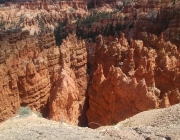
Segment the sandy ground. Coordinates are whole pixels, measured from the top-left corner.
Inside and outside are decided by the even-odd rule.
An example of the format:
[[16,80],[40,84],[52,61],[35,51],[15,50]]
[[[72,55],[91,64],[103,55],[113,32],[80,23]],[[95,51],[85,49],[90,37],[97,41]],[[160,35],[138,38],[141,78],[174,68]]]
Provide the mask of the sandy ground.
[[69,125],[63,122],[57,122],[37,117],[36,115],[32,115],[28,117],[24,118],[20,118],[17,116],[8,120],[0,125],[0,140],[67,140],[65,139],[72,140],[94,140],[98,139],[107,140],[162,140],[180,140],[180,103],[171,107],[164,109],[156,109],[147,111],[140,113],[113,126],[105,126],[94,130],[86,127],[83,128],[81,127]]

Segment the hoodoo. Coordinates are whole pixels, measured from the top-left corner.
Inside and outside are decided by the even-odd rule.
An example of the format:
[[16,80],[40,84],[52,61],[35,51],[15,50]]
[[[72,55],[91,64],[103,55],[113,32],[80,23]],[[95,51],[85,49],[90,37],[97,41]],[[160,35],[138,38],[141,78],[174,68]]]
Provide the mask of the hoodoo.
[[107,125],[114,125],[131,117],[142,112],[162,108],[167,108],[180,102],[180,25],[179,0],[105,0],[30,0],[26,1],[22,0],[9,0],[0,4],[0,112],[0,122],[3,122],[18,114],[19,107],[29,107],[32,111],[41,113],[44,118],[67,124],[83,126],[87,126],[91,128],[96,128]]

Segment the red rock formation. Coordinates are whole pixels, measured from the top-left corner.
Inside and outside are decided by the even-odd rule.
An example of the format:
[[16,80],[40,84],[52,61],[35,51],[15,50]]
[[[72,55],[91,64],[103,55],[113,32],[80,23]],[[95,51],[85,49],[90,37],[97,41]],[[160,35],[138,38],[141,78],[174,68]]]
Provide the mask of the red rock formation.
[[[3,79],[0,85],[0,105],[0,121],[5,120],[17,112],[17,110],[20,106],[29,106],[33,109],[41,112],[50,118],[57,121],[64,121],[69,123],[83,125],[86,121],[85,113],[87,108],[86,97],[87,81],[86,68],[87,57],[86,48],[88,51],[88,62],[92,68],[92,73],[90,77],[90,85],[88,89],[89,99],[89,108],[87,115],[90,127],[94,128],[99,126],[96,124],[105,125],[114,124],[139,112],[158,107],[167,107],[179,103],[180,99],[179,87],[180,67],[178,48],[179,42],[179,32],[178,28],[179,16],[178,12],[179,8],[175,6],[164,8],[170,4],[172,5],[172,0],[161,1],[153,0],[149,1],[145,0],[146,4],[141,3],[145,1],[137,1],[136,5],[128,5],[123,10],[124,14],[118,13],[111,19],[103,20],[97,23],[93,23],[92,28],[81,27],[85,35],[96,32],[101,34],[101,28],[106,28],[106,35],[111,32],[115,34],[116,38],[108,36],[104,39],[101,35],[97,37],[97,43],[95,48],[90,46],[91,45],[76,37],[75,34],[70,34],[63,42],[59,49],[56,44],[53,34],[42,34],[39,36],[30,37],[27,31],[22,32],[14,30],[12,34],[11,31],[0,34],[0,78]],[[36,26],[41,19],[49,28],[54,22],[63,21],[69,22],[74,18],[80,18],[86,16],[87,8],[84,2],[77,1],[61,2],[57,3],[52,6],[49,2],[43,1],[41,2],[27,3],[23,3],[14,9],[18,8],[34,10],[38,8],[45,12],[45,15],[37,16],[36,19],[28,16],[25,18],[24,25],[28,27]],[[3,19],[6,19],[8,24],[18,20],[13,18],[10,13],[7,17],[5,9],[2,10]],[[121,28],[125,25],[125,33],[118,39],[119,34],[116,30]],[[72,7],[77,10],[73,14],[66,12],[62,12],[66,9],[72,9]],[[77,27],[75,24],[65,26],[67,30]],[[130,45],[125,37],[133,37],[142,40],[136,40],[130,39]],[[95,5],[103,6],[103,1],[94,1]],[[164,33],[159,38],[155,35],[147,34],[150,33],[160,34],[163,30]],[[115,18],[121,15],[123,20]],[[54,10],[53,14],[46,13]],[[112,4],[116,1],[108,1]],[[177,44],[177,46],[172,44],[173,43]]]
[[174,1],[175,0],[166,0],[160,1],[162,0],[158,1],[160,0],[137,0],[134,4],[133,1],[131,5],[126,5],[123,9],[123,13],[131,13],[136,9],[138,14],[140,14],[142,12],[146,12],[146,13],[158,10],[160,10],[160,8],[165,8],[165,7],[167,8],[168,6],[172,6]]
[[58,78],[54,82],[53,86],[51,90],[50,103],[50,113],[49,117],[54,120],[57,121],[64,121],[67,123],[78,125],[78,118],[80,115],[79,108],[79,104],[78,100],[79,92],[77,84],[75,81],[76,77],[75,76],[74,70],[73,72],[68,66],[64,65],[58,73],[59,73],[58,77],[52,77],[54,78]]
[[17,109],[19,108],[20,102],[19,97],[19,93],[16,81],[12,79],[10,84],[9,81],[9,77],[7,76],[8,74],[8,67],[5,65],[1,64],[0,67],[0,76],[2,80],[0,86],[0,121],[3,121],[7,119],[15,113],[16,113]]
[[110,69],[107,78],[104,77],[102,65],[99,65],[97,71],[93,74],[93,78],[89,87],[88,92],[89,98],[90,96],[89,103],[90,107],[89,108],[87,114],[89,125],[92,128],[96,128],[100,126],[96,124],[105,125],[109,125],[114,124],[135,114],[149,109],[158,107],[159,103],[159,102],[158,98],[153,91],[148,91],[148,89],[146,83],[144,79],[139,82],[136,81],[136,78],[130,78],[125,75],[120,68],[115,68],[113,65]]
[[[169,42],[165,42],[162,34],[159,38],[156,36],[143,33],[141,37],[143,41],[139,40],[131,40],[129,46],[123,34],[120,39],[110,40],[104,39],[101,35],[97,39],[95,55],[95,61],[94,61],[91,79],[91,83],[88,88],[89,102],[89,108],[87,112],[88,121],[90,127],[95,128],[99,127],[99,125],[109,125],[114,124],[131,116],[139,112],[154,108],[161,107],[167,107],[175,104],[180,102],[180,97],[177,78],[179,77],[179,54],[177,51],[177,47]],[[144,41],[148,48],[144,46]]]
[[[63,43],[60,47],[61,57],[62,68],[55,76],[58,78],[52,78],[55,79],[54,83],[52,86],[50,101],[50,118],[52,118],[57,121],[63,120],[62,119],[62,112],[64,112],[64,118],[68,118],[66,120],[71,123],[74,124],[84,125],[86,123],[86,119],[85,112],[87,108],[86,98],[87,80],[86,70],[87,68],[86,64],[87,62],[87,55],[85,46],[85,42],[82,40],[78,40],[74,34],[68,36],[64,41],[63,39]],[[58,104],[58,106],[65,106],[63,107],[59,107],[59,108],[53,104]],[[70,98],[70,102],[69,100],[64,100],[65,97],[66,99]],[[70,73],[69,74],[65,74],[66,68],[67,69],[66,73]],[[60,82],[63,80],[64,84]],[[67,114],[72,114],[72,116]],[[71,86],[72,83],[72,88]],[[79,118],[79,123],[78,121]]]
[[40,1],[27,2],[23,1],[19,1],[18,0],[16,4],[10,4],[8,3],[2,7],[0,7],[1,19],[2,27],[1,25],[0,30],[4,30],[11,29],[19,27],[23,28],[23,30],[29,30],[31,35],[38,34],[43,30],[44,31],[50,31],[48,30],[54,31],[55,27],[57,27],[60,21],[61,22],[72,23],[73,21],[74,23],[77,18],[82,18],[88,15],[88,11],[86,3],[83,1],[65,1],[57,2],[42,0],[38,0]]
[[[10,33],[10,37],[6,36],[6,40],[3,41],[5,41],[7,46],[6,47],[4,52],[2,50],[2,54],[5,54],[5,59],[1,62],[1,66],[7,65],[4,75],[8,80],[9,78],[8,83],[5,83],[6,87],[6,90],[9,90],[8,94],[7,94],[11,99],[14,95],[14,101],[9,100],[9,102],[7,98],[3,101],[11,103],[13,105],[5,106],[7,105],[3,106],[6,107],[5,112],[7,108],[9,114],[9,118],[12,114],[16,113],[20,105],[23,106],[28,106],[37,111],[39,111],[43,113],[43,115],[47,115],[48,110],[47,105],[50,92],[51,85],[50,84],[50,76],[48,70],[48,61],[46,57],[46,52],[39,49],[38,38],[36,37],[31,37],[24,34],[27,32],[19,32],[17,33]],[[9,109],[13,106],[14,106],[14,110]],[[25,39],[21,40],[21,37]],[[11,52],[11,55],[8,54]],[[5,52],[9,52],[7,53],[3,53]],[[4,115],[0,116],[4,117]],[[4,97],[0,98],[3,99]]]
[[179,12],[178,14],[179,8],[179,4],[180,3],[176,2],[178,4],[174,5],[173,4],[174,0],[159,1],[156,0],[152,1],[147,1],[147,4],[141,3],[143,2],[138,2],[133,6],[131,6],[130,10],[125,10],[129,8],[129,6],[125,6],[125,7],[123,10],[125,14],[129,17],[134,17],[135,23],[135,27],[133,30],[134,38],[139,39],[141,39],[139,35],[142,32],[146,32],[158,35],[162,32],[164,32],[164,37],[165,41],[170,41],[174,44],[175,44],[179,47],[180,40],[179,39],[179,30],[176,29],[179,28]]
[[[49,117],[55,120],[65,119],[64,121],[75,124],[83,125],[86,123],[85,108],[86,110],[85,103],[87,85],[86,66],[87,59],[87,55],[85,47],[85,42],[76,38],[75,34],[69,36],[64,42],[60,50],[55,45],[55,39],[52,33],[44,34],[37,36],[29,36],[29,32],[26,31],[22,32],[19,30],[12,30],[7,36],[7,33],[1,34],[1,38],[2,42],[0,44],[1,49],[0,56],[0,76],[3,80],[0,86],[1,94],[0,98],[1,102],[0,113],[0,122],[7,119],[17,112],[20,106],[28,106],[32,109],[41,112],[44,116],[48,116],[48,112],[50,111]],[[64,116],[62,116],[62,112],[64,112]],[[63,104],[62,99],[65,104]],[[66,85],[68,82],[68,86]],[[72,86],[72,88],[68,87]]]
[[[92,74],[97,68],[98,64],[102,64],[102,65],[104,69],[104,75],[107,76],[109,69],[112,65],[117,66],[118,66],[118,62],[120,58],[119,53],[120,53],[120,49],[121,45],[120,44],[121,42],[123,46],[125,42],[126,45],[126,40],[122,42],[121,41],[118,45],[116,41],[114,41],[106,45],[105,44],[105,40],[103,43],[103,39],[102,36],[98,36],[97,38],[97,42],[95,54],[95,58],[94,63],[93,70]],[[124,46],[122,47],[126,47],[128,46]]]
[[96,43],[92,42],[92,40],[87,40],[86,43],[87,58],[87,61],[88,69],[87,70],[89,74],[90,72],[90,71],[94,63],[95,51]]
[[158,87],[161,91],[163,93],[167,93],[179,87],[179,79],[178,81],[179,75],[179,58],[180,56],[178,52],[177,47],[176,45],[171,44],[171,42],[165,42],[163,38],[163,34],[158,38],[157,36],[145,33],[142,33],[141,36],[144,41],[147,44],[157,50],[158,57],[156,59],[157,69],[155,75],[155,79],[156,87]]

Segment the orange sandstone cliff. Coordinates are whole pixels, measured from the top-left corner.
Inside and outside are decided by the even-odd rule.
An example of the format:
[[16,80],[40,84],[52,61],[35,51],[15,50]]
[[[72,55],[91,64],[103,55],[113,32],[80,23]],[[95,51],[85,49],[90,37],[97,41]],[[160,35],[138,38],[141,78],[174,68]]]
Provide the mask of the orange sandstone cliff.
[[[1,95],[0,120],[2,121],[7,119],[15,114],[20,106],[28,106],[32,109],[36,111],[40,111],[45,117],[49,116],[51,118],[58,121],[61,118],[72,123],[72,124],[76,124],[82,121],[85,122],[86,118],[85,114],[81,113],[85,109],[84,105],[86,93],[87,86],[86,65],[87,58],[86,57],[85,44],[83,40],[78,40],[74,34],[70,36],[69,43],[68,41],[59,49],[55,44],[55,36],[51,33],[45,34],[43,33],[38,36],[29,36],[29,31],[12,30],[11,32],[4,32],[0,34],[1,38],[1,42],[0,45],[1,49],[0,70],[0,75],[2,80],[0,89],[1,91]],[[64,116],[60,117],[60,116],[63,111],[64,115],[74,112],[75,116],[69,115],[65,118]],[[64,79],[62,83],[56,81],[61,81],[62,76]],[[63,95],[68,95],[65,101]],[[68,103],[72,97],[72,104]],[[72,86],[72,90],[70,89],[68,90],[66,89]],[[74,60],[71,64],[69,60]],[[60,101],[62,100],[65,102],[64,103]],[[64,69],[68,69],[65,72]],[[54,110],[58,110],[54,113]]]
[[[74,22],[75,19],[85,17],[88,13],[86,4],[81,1],[58,2],[52,5],[48,1],[31,3],[19,3],[13,7],[7,4],[0,8],[2,17],[6,22],[4,30],[13,27],[20,23],[24,31],[19,28],[0,32],[0,77],[2,81],[0,83],[0,122],[6,120],[16,114],[20,106],[28,106],[33,110],[41,112],[43,116],[58,121],[64,121],[71,124],[84,126],[87,124],[86,115],[90,128],[96,128],[102,125],[111,125],[143,111],[163,107],[169,107],[180,102],[180,84],[179,77],[180,79],[179,31],[179,7],[173,4],[173,0],[158,1],[156,0],[138,0],[137,2],[126,6],[122,9],[122,13],[118,12],[109,19],[103,19],[97,22],[94,22],[90,28],[83,25],[78,27]],[[72,29],[81,30],[83,35],[91,34],[95,39],[95,34],[103,34],[104,36],[99,35],[96,39],[96,43],[93,43],[92,39],[83,40],[75,35],[75,33],[70,34],[64,39],[59,47],[56,46],[55,36],[48,31],[53,29],[60,20],[60,22],[73,23],[63,27],[67,34]],[[105,2],[93,0],[94,6],[104,6]],[[109,4],[113,5],[118,1],[107,1]],[[119,38],[120,31],[124,31]],[[46,27],[48,30],[42,30]],[[20,14],[24,13],[25,17]]]
[[163,107],[167,107],[175,104],[180,102],[180,95],[177,80],[179,76],[179,54],[177,50],[177,47],[169,42],[165,42],[162,37],[153,36],[150,42],[150,38],[147,37],[146,44],[148,40],[150,45],[154,40],[154,46],[148,47],[144,45],[142,40],[130,40],[130,45],[124,37],[123,33],[120,39],[109,40],[102,37],[103,36],[98,36],[96,45],[96,49],[90,84],[88,88],[89,102],[89,108],[87,112],[88,122],[90,127],[96,128],[102,125],[109,125],[118,123],[118,122],[136,114],[143,111],[155,108]]
[[[50,101],[50,118],[52,118],[57,121],[60,121],[64,119],[68,121],[69,121],[69,123],[82,125],[86,123],[86,117],[85,113],[87,108],[87,103],[86,99],[87,97],[86,93],[87,85],[86,65],[87,61],[87,55],[84,40],[77,40],[77,38],[74,33],[73,35],[70,35],[65,39],[60,47],[61,57],[60,56],[62,66],[59,70],[55,70],[51,92]],[[81,120],[79,124],[78,119]]]

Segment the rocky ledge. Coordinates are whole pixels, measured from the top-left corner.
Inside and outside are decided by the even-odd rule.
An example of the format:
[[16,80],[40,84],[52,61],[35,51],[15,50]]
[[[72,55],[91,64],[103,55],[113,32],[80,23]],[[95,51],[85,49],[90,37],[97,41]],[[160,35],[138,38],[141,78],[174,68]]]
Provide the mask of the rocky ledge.
[[39,140],[48,140],[71,139],[78,140],[76,139],[85,140],[93,140],[98,139],[108,140],[112,139],[117,140],[115,139],[124,140],[136,140],[134,139],[143,140],[178,140],[180,136],[180,103],[171,107],[164,109],[156,109],[143,112],[117,124],[113,126],[99,127],[101,128],[95,129],[83,128],[66,124],[65,122],[57,122],[38,117],[35,115],[30,116],[26,118],[20,118],[17,116],[8,120],[0,125],[0,139],[3,140],[23,140],[21,139],[32,140],[36,139]]

